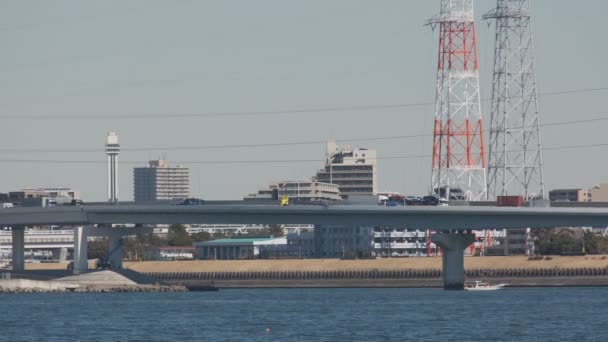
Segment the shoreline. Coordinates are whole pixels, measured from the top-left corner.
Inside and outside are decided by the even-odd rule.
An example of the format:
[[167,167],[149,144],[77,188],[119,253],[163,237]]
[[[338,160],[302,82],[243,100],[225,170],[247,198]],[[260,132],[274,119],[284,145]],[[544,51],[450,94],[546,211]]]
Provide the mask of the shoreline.
[[[282,288],[292,288],[296,289],[317,288],[443,288],[443,284],[441,279],[377,279],[322,280],[319,279],[315,280],[232,280],[214,281],[214,285],[222,290],[227,289],[259,289]],[[531,288],[535,287],[544,288],[571,287],[608,287],[608,277],[595,278],[585,277],[572,277],[568,278],[491,278],[483,279],[488,281],[492,284],[498,284],[505,283],[512,288]],[[171,284],[188,286],[193,285],[209,285],[209,281],[168,281],[167,284]]]
[[[387,288],[442,287],[441,268],[441,257],[427,257],[423,258],[396,258],[351,260],[329,259],[274,259],[205,261],[201,260],[183,261],[158,261],[124,262],[125,271],[117,271],[126,275],[131,272],[135,281],[142,284],[141,279],[149,279],[148,285],[156,284],[186,286],[214,286],[222,289],[241,288]],[[539,258],[530,258],[523,256],[497,257],[465,257],[465,275],[467,280],[483,280],[493,284],[508,283],[512,287],[601,287],[608,286],[608,257],[599,255],[595,256],[550,256]],[[52,275],[65,271],[64,264],[27,264],[27,272]]]

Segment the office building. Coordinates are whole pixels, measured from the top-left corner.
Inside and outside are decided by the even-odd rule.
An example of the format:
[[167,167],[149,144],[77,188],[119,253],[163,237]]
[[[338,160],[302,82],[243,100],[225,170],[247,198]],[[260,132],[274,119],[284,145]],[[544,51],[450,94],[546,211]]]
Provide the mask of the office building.
[[181,199],[190,197],[190,174],[188,168],[181,166],[172,167],[164,160],[154,160],[149,162],[149,165],[145,167],[135,167],[133,172],[134,182],[134,198],[135,202]]
[[345,199],[352,195],[375,195],[377,191],[376,152],[377,151],[363,148],[353,148],[346,146],[339,148],[335,141],[328,141],[326,145],[327,150],[325,167],[316,173],[316,181],[333,184],[338,184],[341,196]]

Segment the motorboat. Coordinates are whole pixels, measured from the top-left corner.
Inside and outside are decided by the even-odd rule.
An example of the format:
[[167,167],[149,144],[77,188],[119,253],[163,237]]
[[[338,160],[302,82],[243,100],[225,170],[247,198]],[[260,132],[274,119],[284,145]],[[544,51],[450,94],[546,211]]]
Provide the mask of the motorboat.
[[506,284],[490,285],[489,283],[481,281],[465,281],[465,284],[464,289],[470,291],[489,291],[502,289],[504,287],[508,285]]

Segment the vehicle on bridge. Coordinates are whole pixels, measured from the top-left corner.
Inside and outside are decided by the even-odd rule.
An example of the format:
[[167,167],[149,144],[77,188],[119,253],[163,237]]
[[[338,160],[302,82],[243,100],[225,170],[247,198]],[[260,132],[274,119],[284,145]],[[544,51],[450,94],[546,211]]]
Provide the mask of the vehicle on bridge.
[[289,197],[287,196],[282,196],[279,200],[279,205],[282,206],[289,206]]
[[181,202],[174,204],[177,205],[204,205],[205,203],[205,201],[201,199],[195,198],[186,198]]

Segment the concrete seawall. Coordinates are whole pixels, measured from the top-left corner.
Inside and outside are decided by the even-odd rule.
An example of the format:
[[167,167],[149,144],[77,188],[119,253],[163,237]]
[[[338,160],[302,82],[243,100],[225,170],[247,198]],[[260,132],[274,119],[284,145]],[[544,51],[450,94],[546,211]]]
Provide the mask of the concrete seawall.
[[[244,280],[240,279],[226,280],[218,280],[213,282],[216,287],[224,289],[239,288],[443,288],[443,281],[438,277],[437,279],[317,279],[313,280],[301,279],[282,280],[276,279],[258,279]],[[550,278],[496,278],[486,279],[492,284],[508,284],[508,287],[601,287],[608,286],[608,278],[586,277],[554,277]],[[191,280],[174,280],[165,282],[168,284],[174,284],[190,286],[194,285],[207,286],[211,284],[211,281]]]
[[[337,269],[309,270],[305,271],[295,270],[232,271],[228,270],[200,272],[149,272],[143,273],[148,277],[170,284],[197,285],[207,285],[213,283],[218,287],[227,288],[286,287],[442,287],[441,269]],[[527,268],[503,268],[469,269],[465,270],[465,278],[472,280],[486,280],[492,283],[507,283],[514,286],[608,286],[608,267],[531,267]]]

